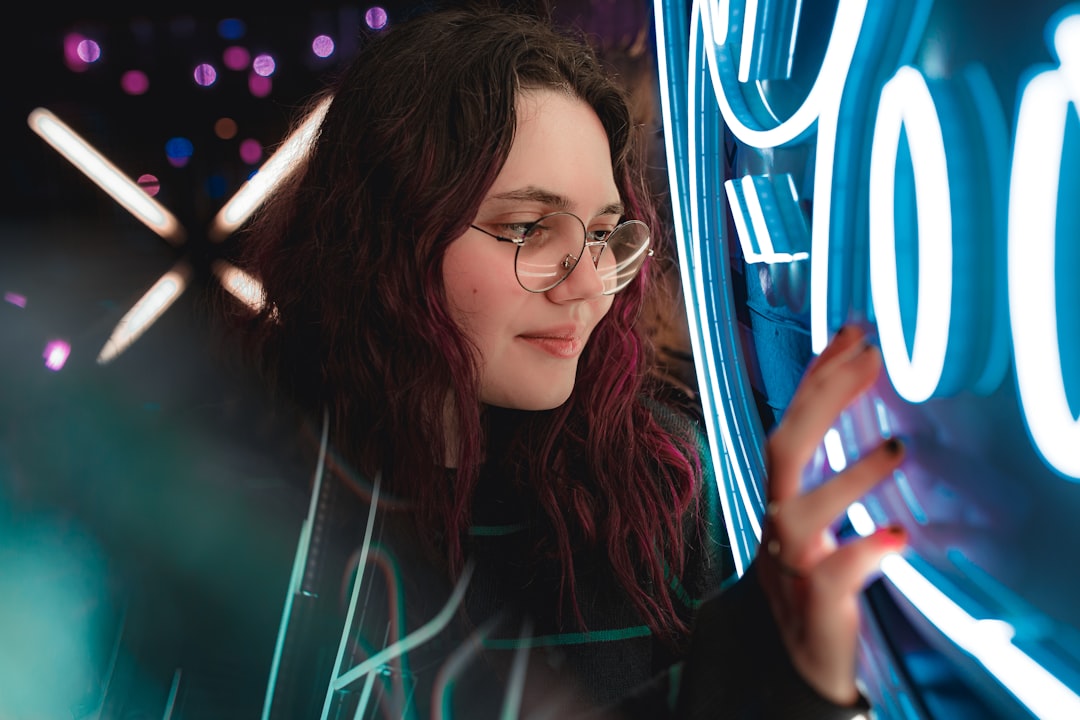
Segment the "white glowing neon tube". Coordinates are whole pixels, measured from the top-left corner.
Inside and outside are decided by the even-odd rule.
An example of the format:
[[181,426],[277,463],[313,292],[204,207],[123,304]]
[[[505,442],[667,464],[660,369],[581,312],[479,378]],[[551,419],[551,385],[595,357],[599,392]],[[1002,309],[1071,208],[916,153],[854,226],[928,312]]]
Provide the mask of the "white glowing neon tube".
[[84,139],[47,109],[37,108],[28,115],[29,127],[135,217],[168,242],[179,246],[184,240],[184,231],[174,216],[145,192],[139,185],[124,174]]
[[160,277],[155,283],[125,315],[120,321],[98,355],[97,362],[101,365],[107,364],[118,356],[141,336],[183,293],[186,288],[191,273],[190,266],[185,262],[181,262]]
[[247,220],[279,182],[289,174],[307,153],[330,102],[329,96],[317,105],[297,129],[293,131],[278,149],[221,209],[216,216],[211,226],[211,239],[222,241]]
[[[885,557],[881,564],[882,574],[912,605],[921,614],[949,640],[979,663],[995,680],[1038,718],[1080,718],[1080,697],[1057,677],[1014,644],[1015,629],[1008,623],[997,618],[975,618],[900,555],[894,553]],[[858,535],[865,536],[872,534],[877,527],[862,503],[853,503],[847,511],[848,518]]]
[[219,260],[212,263],[212,270],[221,283],[223,288],[248,307],[257,312],[261,310],[265,304],[265,292],[260,282],[252,276],[226,261]]

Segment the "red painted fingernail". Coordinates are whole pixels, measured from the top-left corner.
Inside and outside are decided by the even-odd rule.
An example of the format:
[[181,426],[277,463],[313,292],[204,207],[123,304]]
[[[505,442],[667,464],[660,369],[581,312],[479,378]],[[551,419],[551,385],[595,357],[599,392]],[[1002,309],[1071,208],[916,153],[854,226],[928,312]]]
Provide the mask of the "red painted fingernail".
[[907,532],[903,526],[896,525],[883,528],[878,533],[892,546],[898,548],[907,544]]

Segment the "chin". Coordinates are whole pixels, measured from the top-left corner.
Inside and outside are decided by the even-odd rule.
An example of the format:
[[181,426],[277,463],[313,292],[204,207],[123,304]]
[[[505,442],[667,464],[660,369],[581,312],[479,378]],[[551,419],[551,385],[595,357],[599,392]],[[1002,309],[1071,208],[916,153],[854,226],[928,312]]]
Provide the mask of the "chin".
[[542,393],[528,394],[521,393],[520,390],[513,392],[501,393],[489,400],[483,400],[486,404],[507,409],[536,412],[550,410],[560,407],[568,400],[573,389],[572,384],[569,387],[555,391],[550,391]]

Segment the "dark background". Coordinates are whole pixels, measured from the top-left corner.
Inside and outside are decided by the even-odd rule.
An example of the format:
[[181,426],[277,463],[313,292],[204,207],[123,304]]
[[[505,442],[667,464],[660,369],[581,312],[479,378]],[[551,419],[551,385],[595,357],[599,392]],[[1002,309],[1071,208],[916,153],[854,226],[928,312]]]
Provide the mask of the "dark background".
[[[205,292],[214,281],[208,266],[234,246],[209,241],[207,230],[219,208],[258,166],[239,159],[240,139],[258,140],[265,160],[285,135],[303,102],[332,78],[354,50],[368,4],[306,3],[295,11],[270,13],[252,3],[221,4],[210,14],[194,14],[179,4],[113,5],[108,9],[29,8],[19,24],[10,23],[0,62],[6,72],[0,113],[4,186],[0,199],[0,408],[0,718],[257,717],[261,703],[314,464],[305,434],[276,410],[215,334]],[[560,22],[579,24],[635,92],[643,122],[655,123],[651,9],[647,2],[594,0],[535,7]],[[30,129],[26,117],[37,107],[49,109],[132,179],[148,172],[161,183],[156,197],[183,225],[187,241],[172,246],[144,227]],[[95,359],[119,321],[163,273],[176,266],[191,268],[191,285],[130,348],[104,366]],[[221,53],[232,43],[276,54],[272,93],[263,98],[247,93],[246,73],[222,68]],[[96,40],[103,50],[100,60],[76,73],[64,61],[64,37],[73,32]],[[187,166],[173,167],[165,155],[166,142],[175,137],[189,138],[195,150]],[[61,370],[46,369],[41,352],[55,339],[69,344],[72,352]],[[132,68],[147,73],[150,90],[139,97],[124,94],[119,77]],[[438,3],[384,2],[390,24]],[[333,36],[339,50],[327,60],[312,55],[309,41],[319,32]],[[197,87],[191,73],[200,61],[218,65],[217,84]],[[219,21],[241,18],[247,31],[234,42],[218,36]],[[240,132],[226,141],[213,134],[213,123],[223,115],[234,119]]]

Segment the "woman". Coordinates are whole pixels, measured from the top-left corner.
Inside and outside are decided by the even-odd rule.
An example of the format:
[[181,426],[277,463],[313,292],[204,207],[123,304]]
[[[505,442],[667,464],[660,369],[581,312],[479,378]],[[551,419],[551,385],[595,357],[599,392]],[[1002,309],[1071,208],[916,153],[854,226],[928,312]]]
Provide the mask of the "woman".
[[650,370],[654,355],[636,325],[666,248],[644,180],[641,147],[625,98],[581,40],[560,36],[544,21],[493,8],[426,12],[369,40],[337,82],[311,154],[247,229],[240,266],[261,280],[267,302],[255,318],[244,318],[252,354],[275,386],[325,432],[335,477],[355,492],[332,497],[320,484],[323,577],[305,597],[335,595],[334,607],[313,608],[307,631],[289,630],[299,647],[284,654],[303,676],[271,702],[283,716],[338,706],[353,715],[484,717],[486,712],[559,717],[592,710],[643,717],[848,716],[866,707],[854,684],[857,594],[883,554],[903,546],[903,532],[884,532],[835,549],[826,530],[839,513],[897,466],[901,448],[885,444],[820,489],[799,495],[800,472],[838,413],[876,380],[881,361],[856,328],[842,332],[818,359],[767,446],[770,504],[762,555],[732,589],[718,593],[727,573],[718,539],[715,489],[698,430],[668,402]]

